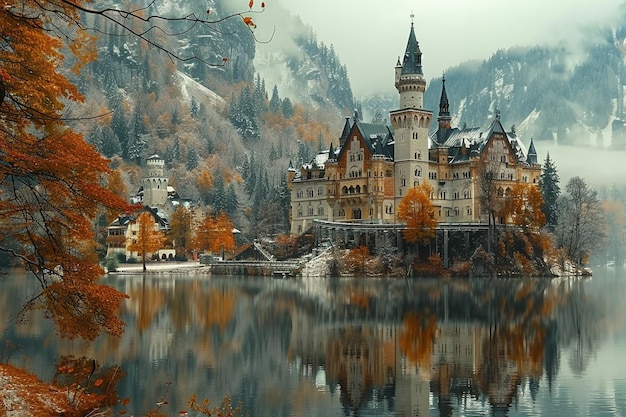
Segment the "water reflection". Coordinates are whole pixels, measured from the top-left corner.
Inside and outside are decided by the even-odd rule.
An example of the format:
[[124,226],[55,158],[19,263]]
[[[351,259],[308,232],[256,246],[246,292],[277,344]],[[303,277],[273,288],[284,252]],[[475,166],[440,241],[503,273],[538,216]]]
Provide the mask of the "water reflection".
[[[131,296],[121,313],[128,326],[123,338],[103,337],[93,343],[58,341],[48,323],[33,315],[28,326],[8,326],[1,341],[10,340],[21,348],[12,358],[19,366],[21,357],[43,377],[49,376],[55,359],[63,355],[89,356],[108,366],[119,363],[127,376],[118,383],[120,398],[131,397],[133,413],[149,410],[161,399],[168,400],[172,412],[185,409],[187,399],[193,394],[218,401],[228,393],[251,416],[314,416],[387,415],[391,416],[514,415],[559,415],[567,408],[570,415],[586,415],[576,404],[576,395],[569,382],[597,375],[593,367],[601,345],[610,335],[620,348],[626,347],[623,304],[616,300],[624,296],[624,284],[617,280],[500,280],[462,281],[421,280],[417,281],[357,279],[301,280],[249,279],[232,277],[201,279],[179,276],[122,276],[108,281]],[[626,382],[603,369],[604,384],[613,384],[614,412],[626,412]],[[14,277],[1,285],[3,314],[11,303],[6,294],[24,289],[24,277]]]

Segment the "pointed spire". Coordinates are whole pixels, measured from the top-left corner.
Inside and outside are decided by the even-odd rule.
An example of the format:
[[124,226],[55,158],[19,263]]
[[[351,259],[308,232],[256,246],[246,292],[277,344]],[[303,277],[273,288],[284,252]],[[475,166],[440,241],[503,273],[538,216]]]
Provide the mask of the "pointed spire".
[[423,75],[421,59],[422,54],[420,50],[419,45],[415,36],[413,19],[414,15],[412,14],[412,19],[410,33],[405,53],[403,60],[402,69],[402,74],[421,74]]
[[451,117],[449,111],[449,103],[445,86],[445,73],[442,77],[442,88],[439,106],[439,115],[437,119],[439,124],[439,128],[437,136],[437,140],[439,144],[443,144],[447,138],[448,134],[445,132],[451,128]]
[[343,145],[348,137],[349,137],[351,128],[350,122],[350,118],[348,115],[345,119],[345,122],[343,130],[340,139],[340,146],[344,146]]
[[450,116],[449,111],[449,103],[445,86],[445,72],[442,77],[442,88],[439,106],[439,115],[442,116]]
[[332,142],[331,142],[329,150],[329,160],[334,160],[335,158],[335,151],[333,147]]
[[536,164],[537,162],[537,153],[534,144],[533,138],[531,138],[530,146],[529,147],[527,160],[529,163]]

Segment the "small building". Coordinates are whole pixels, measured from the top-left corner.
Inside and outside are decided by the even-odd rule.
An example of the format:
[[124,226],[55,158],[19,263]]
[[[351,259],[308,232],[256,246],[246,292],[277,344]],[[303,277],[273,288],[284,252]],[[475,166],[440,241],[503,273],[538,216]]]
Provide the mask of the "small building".
[[[108,226],[106,242],[107,246],[107,256],[119,254],[123,254],[126,259],[134,258],[138,258],[138,254],[129,250],[128,247],[136,241],[139,228],[137,219],[142,213],[147,212],[151,214],[154,220],[154,229],[166,233],[169,229],[169,225],[164,215],[156,209],[145,206],[131,213],[122,215],[116,219]],[[169,253],[163,248],[164,253],[160,250],[158,254],[161,260],[163,255],[169,258]]]

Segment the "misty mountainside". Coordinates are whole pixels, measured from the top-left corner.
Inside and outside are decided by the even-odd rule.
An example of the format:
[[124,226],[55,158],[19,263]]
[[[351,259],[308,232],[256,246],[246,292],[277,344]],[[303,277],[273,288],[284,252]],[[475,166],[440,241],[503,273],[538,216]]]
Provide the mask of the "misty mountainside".
[[[548,140],[563,144],[588,146],[593,145],[622,149],[626,148],[624,104],[624,64],[626,56],[626,15],[621,20],[624,26],[589,29],[581,29],[581,42],[569,42],[554,46],[513,47],[496,51],[489,59],[461,63],[445,71],[446,88],[454,125],[472,127],[485,125],[499,109],[504,124],[508,129],[514,125],[518,133],[529,139]],[[397,95],[359,97],[365,116],[371,115],[382,109],[384,113],[397,107]],[[442,85],[442,77],[429,79],[423,105],[437,116]],[[424,70],[428,75],[428,61],[424,60]]]

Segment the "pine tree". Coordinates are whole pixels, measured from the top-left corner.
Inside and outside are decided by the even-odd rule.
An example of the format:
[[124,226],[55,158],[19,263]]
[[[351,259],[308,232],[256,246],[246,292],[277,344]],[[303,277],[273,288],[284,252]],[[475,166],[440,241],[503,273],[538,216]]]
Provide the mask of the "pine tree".
[[224,181],[221,175],[217,175],[214,179],[214,193],[212,206],[215,213],[218,213],[223,211],[227,211],[227,206],[226,193]]
[[274,85],[274,86],[268,108],[270,112],[277,113],[281,108],[281,100],[279,96],[278,89],[276,85]]
[[226,195],[226,211],[231,217],[234,216],[239,208],[239,203],[236,191],[234,185],[231,183],[228,188]]
[[112,129],[108,126],[104,126],[101,130],[102,144],[101,142],[102,147],[101,149],[102,154],[108,158],[115,156],[115,155],[122,156],[122,148],[118,137]]
[[198,166],[199,162],[199,157],[198,153],[195,148],[190,148],[187,155],[187,161],[186,166],[188,171],[192,171],[193,170]]
[[282,102],[282,112],[284,116],[285,117],[289,119],[295,115],[295,111],[291,102],[289,98],[286,97]]
[[559,178],[556,167],[553,162],[548,152],[543,165],[543,170],[540,176],[539,184],[544,202],[542,210],[546,218],[546,225],[553,227],[558,223],[558,207],[557,202],[560,195]]

